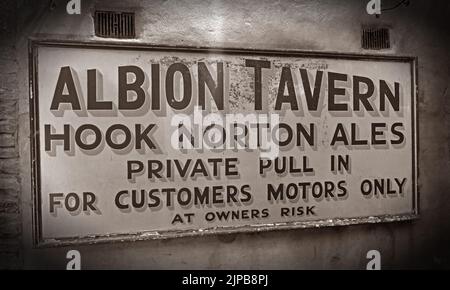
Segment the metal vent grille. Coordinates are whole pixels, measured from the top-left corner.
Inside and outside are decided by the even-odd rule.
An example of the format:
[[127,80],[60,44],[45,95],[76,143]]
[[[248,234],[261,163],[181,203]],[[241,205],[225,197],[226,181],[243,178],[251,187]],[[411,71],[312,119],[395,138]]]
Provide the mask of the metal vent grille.
[[94,16],[95,34],[97,36],[107,38],[119,38],[123,39],[130,38],[135,38],[135,17],[134,13],[126,12],[104,11],[96,11]]
[[380,28],[366,27],[362,29],[362,48],[365,49],[379,50],[382,49],[389,49],[390,47],[390,40],[389,29],[387,28]]

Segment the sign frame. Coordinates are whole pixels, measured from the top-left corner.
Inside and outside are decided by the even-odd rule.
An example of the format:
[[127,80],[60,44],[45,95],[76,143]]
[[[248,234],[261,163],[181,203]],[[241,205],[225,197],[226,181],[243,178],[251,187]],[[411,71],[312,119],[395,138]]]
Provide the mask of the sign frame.
[[[352,225],[407,221],[412,221],[419,218],[418,165],[418,107],[417,103],[418,87],[418,56],[402,56],[382,54],[365,54],[295,50],[276,50],[206,47],[173,46],[157,45],[152,44],[109,41],[88,41],[48,40],[29,38],[29,106],[30,128],[31,174],[32,209],[32,232],[33,244],[34,248],[74,245],[147,240],[207,235],[214,234],[225,234],[311,228]],[[283,222],[266,224],[204,228],[193,230],[172,230],[158,231],[152,230],[133,233],[81,236],[45,240],[42,236],[41,189],[39,129],[39,103],[38,80],[38,48],[45,46],[62,48],[66,47],[83,49],[84,48],[150,51],[211,53],[287,57],[310,57],[351,60],[387,61],[409,63],[411,71],[411,79],[412,161],[412,208],[410,213],[395,215],[368,216],[353,218],[321,219],[310,221]]]

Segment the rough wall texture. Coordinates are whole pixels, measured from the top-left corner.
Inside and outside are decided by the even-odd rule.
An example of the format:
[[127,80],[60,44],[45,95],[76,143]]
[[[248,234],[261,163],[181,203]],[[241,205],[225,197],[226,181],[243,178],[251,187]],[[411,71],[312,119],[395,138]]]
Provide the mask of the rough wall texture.
[[18,107],[17,76],[18,68],[15,56],[15,43],[16,27],[15,16],[16,12],[15,1],[3,1],[0,5],[0,82],[0,268],[16,268],[21,267],[20,252],[21,246],[21,226],[20,203],[19,157],[18,148]]
[[[362,24],[382,24],[391,27],[392,49],[376,53],[419,56],[419,177],[421,218],[413,222],[274,232],[201,237],[130,243],[120,243],[76,247],[82,254],[82,268],[121,268],[178,269],[249,268],[298,269],[319,268],[365,268],[367,250],[377,249],[381,252],[383,268],[434,267],[450,267],[450,194],[450,135],[450,93],[448,89],[450,66],[448,23],[450,5],[449,1],[410,1],[410,6],[384,12],[379,19],[365,14],[366,1],[355,0],[345,1],[326,0],[318,1],[152,1],[130,0],[96,1],[82,0],[82,15],[69,15],[65,13],[65,1],[2,1],[0,71],[1,88],[0,95],[0,264],[4,267],[47,268],[65,268],[65,253],[73,247],[34,250],[31,246],[31,199],[28,82],[28,37],[95,41],[91,15],[96,8],[133,9],[137,14],[137,42],[167,45],[202,46],[271,49],[290,49],[368,53],[360,48],[360,29]],[[385,6],[392,6],[397,2],[385,0]]]

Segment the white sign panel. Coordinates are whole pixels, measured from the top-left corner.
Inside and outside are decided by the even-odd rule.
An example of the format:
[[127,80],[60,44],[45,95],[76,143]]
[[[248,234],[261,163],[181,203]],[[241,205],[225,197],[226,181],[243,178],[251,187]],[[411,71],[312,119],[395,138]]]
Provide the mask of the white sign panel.
[[89,44],[34,43],[31,72],[33,81],[32,108],[36,240],[37,244],[152,238],[211,233],[338,225],[411,219],[417,215],[415,78],[415,62],[413,58],[283,52],[112,46]]

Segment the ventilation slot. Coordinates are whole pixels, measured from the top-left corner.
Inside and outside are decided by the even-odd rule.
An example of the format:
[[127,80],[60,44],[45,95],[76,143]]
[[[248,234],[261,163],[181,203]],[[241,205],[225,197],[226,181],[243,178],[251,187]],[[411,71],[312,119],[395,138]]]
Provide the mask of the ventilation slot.
[[362,48],[365,49],[379,50],[382,49],[388,49],[390,48],[390,44],[389,29],[387,28],[373,28],[371,27],[367,28],[367,27],[362,29]]
[[135,17],[134,13],[124,12],[98,11],[96,11],[94,19],[95,27],[95,35],[100,37],[109,38],[121,38],[119,39],[135,38]]

